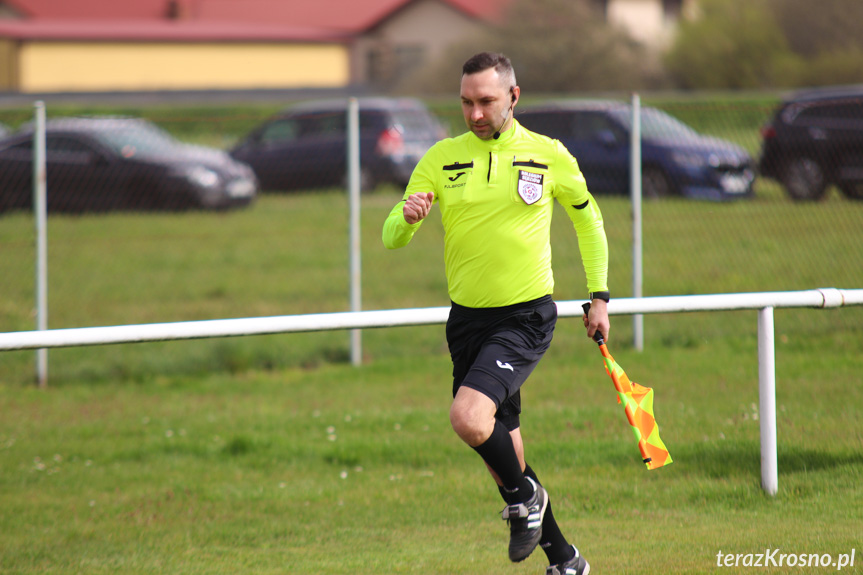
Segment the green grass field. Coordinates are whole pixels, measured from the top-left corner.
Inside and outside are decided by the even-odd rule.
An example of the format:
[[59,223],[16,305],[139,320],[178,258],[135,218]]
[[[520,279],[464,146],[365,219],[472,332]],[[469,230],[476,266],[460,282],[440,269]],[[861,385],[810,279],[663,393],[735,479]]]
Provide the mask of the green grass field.
[[[441,326],[364,331],[365,366],[348,365],[348,335],[338,332],[51,350],[49,390],[32,388],[33,351],[0,354],[0,491],[3,573],[542,573],[545,561],[540,551],[521,565],[509,565],[499,499],[477,456],[459,442],[448,426],[449,363]],[[858,548],[861,521],[863,310],[776,310],[780,490],[772,499],[760,490],[755,312],[647,316],[645,353],[632,350],[629,318],[614,318],[611,350],[632,378],[656,389],[656,416],[676,463],[653,473],[645,470],[597,351],[574,320],[561,320],[553,347],[525,389],[527,455],[552,494],[556,516],[599,573],[706,573],[718,571],[716,553],[808,552],[838,556]],[[347,309],[347,215],[339,194],[265,196],[251,209],[235,213],[51,218],[51,327],[339,311]],[[729,205],[679,202],[646,205],[646,285],[647,295],[860,286],[860,205],[838,199],[802,209],[768,193],[753,203]],[[364,308],[381,309],[446,305],[438,221],[431,219],[408,249],[389,253],[380,246],[379,224],[398,195],[391,190],[363,199]],[[31,218],[12,214],[0,226],[4,271],[3,330],[30,329]],[[565,217],[554,220],[558,299],[580,299],[584,288],[573,234]],[[612,285],[625,296],[628,281],[627,206],[623,199],[601,198],[613,248]],[[776,237],[793,217],[795,234]],[[770,568],[766,572],[800,572],[800,568]]]
[[[363,367],[349,366],[349,336],[344,331],[51,350],[48,390],[33,387],[34,351],[0,353],[0,573],[125,573],[540,574],[546,565],[541,550],[517,566],[506,560],[507,529],[497,513],[503,505],[480,460],[449,430],[450,366],[442,326],[365,330]],[[719,568],[716,553],[815,553],[836,559],[855,550],[856,563],[841,572],[861,572],[863,510],[863,307],[837,310],[776,310],[779,493],[771,498],[761,491],[755,311],[646,316],[644,353],[633,351],[630,317],[613,317],[610,350],[633,379],[656,390],[656,417],[675,463],[661,470],[646,472],[597,350],[575,319],[560,319],[552,348],[524,390],[527,457],[551,493],[555,516],[599,574],[696,574],[720,572],[813,573],[837,571],[837,567]],[[343,311],[348,308],[347,205],[341,192],[262,196],[250,209],[231,213],[53,216],[49,219],[49,326],[55,328]],[[846,201],[834,193],[821,204],[793,205],[773,185],[761,181],[752,202],[721,204],[670,200],[645,204],[645,295],[656,295],[863,287],[863,203]],[[363,307],[371,310],[447,305],[439,218],[432,216],[408,248],[389,253],[380,243],[380,225],[400,193],[392,188],[363,198]],[[0,331],[32,330],[33,234],[30,214],[9,214],[0,219]],[[610,284],[617,297],[630,295],[630,210],[626,199],[600,197],[612,250]],[[574,231],[560,212],[552,229],[558,300],[581,299],[586,291]]]

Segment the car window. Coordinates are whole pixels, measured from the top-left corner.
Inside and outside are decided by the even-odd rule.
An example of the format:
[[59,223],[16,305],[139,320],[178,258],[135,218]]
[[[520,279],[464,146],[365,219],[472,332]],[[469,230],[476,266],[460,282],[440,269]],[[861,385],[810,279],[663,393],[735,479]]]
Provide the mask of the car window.
[[300,129],[298,121],[294,119],[284,119],[274,121],[267,125],[263,130],[259,138],[261,142],[266,143],[288,141],[294,140],[299,137]]
[[424,132],[434,134],[438,129],[438,125],[435,119],[429,115],[415,110],[396,110],[391,115],[393,124],[401,128],[403,132]]
[[518,120],[531,131],[556,139],[562,139],[570,137],[571,133],[569,126],[570,123],[564,120],[565,115],[558,112],[531,112],[518,116]]
[[265,143],[292,141],[301,138],[316,138],[324,136],[340,136],[344,134],[346,123],[345,112],[327,112],[323,113],[311,114],[290,117],[274,121],[265,127],[260,136],[260,140]]
[[[653,108],[642,108],[640,113],[641,125],[641,134],[644,139],[674,140],[686,140],[699,137],[696,131],[672,116],[660,110]],[[631,109],[614,110],[612,113],[616,118],[627,130],[631,129],[632,122]]]
[[96,151],[90,146],[78,139],[66,136],[60,136],[48,135],[46,138],[46,159],[53,162],[72,163],[87,163],[93,160]]
[[313,137],[343,135],[346,131],[346,111],[324,113],[306,118],[303,126],[302,133],[303,137]]
[[172,150],[179,145],[175,139],[162,129],[152,124],[145,122],[123,122],[116,125],[93,131],[91,134],[119,154],[126,158],[130,158],[134,156],[160,156],[170,154]]
[[0,151],[0,157],[10,160],[19,161],[32,161],[33,155],[32,140],[27,140],[8,147]]
[[360,131],[382,129],[386,127],[388,123],[401,123],[394,118],[392,120],[388,120],[386,115],[384,112],[376,110],[365,110],[361,109],[359,117]]
[[75,152],[94,152],[93,148],[77,139],[64,136],[52,136],[50,135],[46,137],[46,152],[74,153]]
[[557,139],[565,140],[588,141],[596,140],[600,134],[611,132],[618,139],[626,139],[620,128],[605,112],[588,110],[577,110],[575,111],[563,111],[532,113],[526,114],[523,120],[524,125],[533,131]]
[[572,129],[573,137],[578,140],[595,140],[600,133],[607,132],[612,132],[615,136],[619,136],[619,130],[615,124],[602,112],[582,112],[573,117]]
[[859,129],[863,122],[863,99],[849,98],[849,99],[826,102],[817,102],[792,105],[787,112],[788,121],[798,126],[813,126],[836,129],[850,128]]

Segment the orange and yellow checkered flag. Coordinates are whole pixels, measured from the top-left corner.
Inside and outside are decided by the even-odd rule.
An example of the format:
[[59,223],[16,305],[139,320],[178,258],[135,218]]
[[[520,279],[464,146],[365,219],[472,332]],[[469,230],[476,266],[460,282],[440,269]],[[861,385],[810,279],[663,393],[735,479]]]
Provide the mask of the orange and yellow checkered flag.
[[672,459],[666,447],[660,437],[658,426],[654,418],[653,401],[653,389],[630,381],[623,369],[616,363],[605,345],[602,335],[597,331],[594,338],[598,344],[604,360],[606,369],[614,384],[618,395],[618,402],[624,406],[626,415],[636,438],[643,461],[649,470],[656,469],[672,463]]

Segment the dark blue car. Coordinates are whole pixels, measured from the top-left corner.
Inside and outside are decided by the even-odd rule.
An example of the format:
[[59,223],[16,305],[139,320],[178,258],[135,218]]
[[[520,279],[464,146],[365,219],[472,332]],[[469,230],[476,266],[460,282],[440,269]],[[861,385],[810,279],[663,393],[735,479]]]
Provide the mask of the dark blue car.
[[[642,196],[652,198],[675,196],[719,201],[753,196],[754,160],[744,149],[727,141],[702,135],[673,117],[655,108],[642,107],[641,114],[642,156]],[[632,110],[629,104],[612,101],[571,100],[527,107],[515,115],[518,121],[528,129],[560,140],[577,160],[592,193],[605,194],[628,194],[630,189],[630,131],[632,123]]]
[[[255,129],[230,151],[231,156],[253,167],[263,191],[282,191],[343,185],[346,181],[347,151],[347,98],[300,103],[271,118]],[[372,190],[380,183],[392,183],[402,187],[406,185],[415,166],[425,152],[447,134],[439,121],[420,100],[408,98],[359,98],[360,168],[362,190]]]

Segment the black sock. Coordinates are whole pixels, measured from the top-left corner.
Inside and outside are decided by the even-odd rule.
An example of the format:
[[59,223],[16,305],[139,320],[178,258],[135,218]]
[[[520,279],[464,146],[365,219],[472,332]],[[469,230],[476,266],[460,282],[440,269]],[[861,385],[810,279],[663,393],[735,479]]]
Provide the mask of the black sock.
[[512,503],[522,503],[528,501],[533,495],[533,487],[523,473],[509,433],[501,422],[496,420],[492,434],[484,443],[473,448],[499,477]]
[[[549,501],[543,521],[542,528],[542,536],[539,544],[546,554],[551,565],[558,565],[572,559],[574,553],[572,547],[565,538],[554,518],[550,501]],[[531,478],[539,485],[541,485],[535,473],[529,465],[527,465],[523,475]]]

